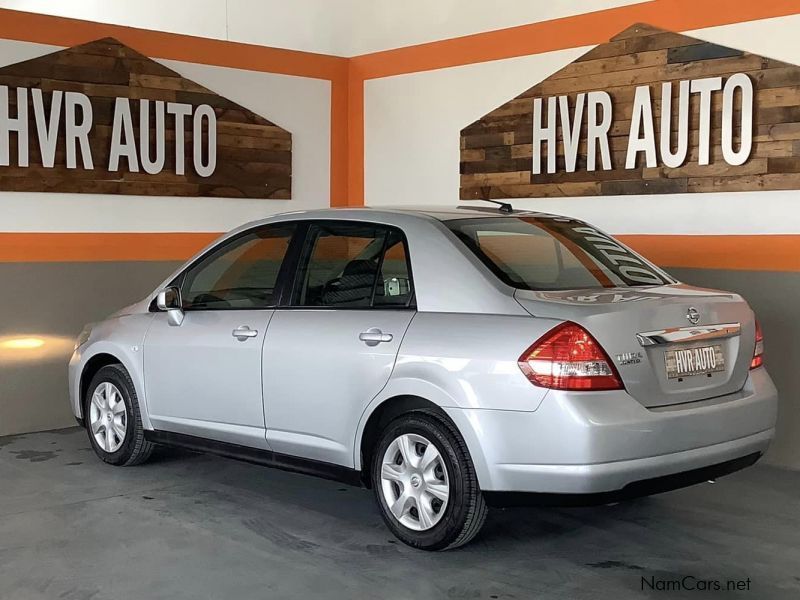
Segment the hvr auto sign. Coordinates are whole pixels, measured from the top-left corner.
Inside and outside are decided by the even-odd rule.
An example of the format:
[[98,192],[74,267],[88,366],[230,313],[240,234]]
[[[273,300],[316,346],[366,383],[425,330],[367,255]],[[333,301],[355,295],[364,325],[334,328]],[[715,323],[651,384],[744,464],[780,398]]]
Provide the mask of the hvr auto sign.
[[[217,157],[217,124],[215,110],[205,103],[195,107],[186,103],[128,99],[123,97],[116,97],[114,105],[108,171],[115,172],[120,170],[122,158],[127,161],[127,171],[159,174],[165,169],[167,148],[166,119],[174,120],[169,129],[174,130],[174,174],[183,176],[186,170],[185,133],[190,133],[194,171],[201,177],[210,177],[216,169]],[[85,170],[95,169],[90,140],[93,129],[93,108],[91,99],[83,93],[55,91],[50,94],[49,111],[45,107],[45,98],[41,89],[16,87],[16,116],[10,116],[10,88],[0,84],[0,166],[9,166],[11,161],[11,134],[15,133],[17,142],[16,165],[23,168],[30,165],[30,138],[35,134],[39,144],[42,167],[54,168],[59,138],[64,139],[67,169],[76,169],[80,161]],[[139,128],[138,143],[135,135],[132,102],[139,112],[138,124]],[[29,96],[34,118],[32,124],[29,120]]]
[[[660,120],[656,128],[650,85],[641,85],[635,89],[625,162],[625,169],[636,169],[638,155],[643,154],[647,167],[665,166],[675,168],[682,166],[687,160],[689,145],[690,111],[690,95],[697,94],[699,99],[698,144],[698,165],[708,165],[710,161],[712,102],[714,94],[722,93],[721,149],[724,160],[731,165],[741,165],[750,157],[753,143],[753,82],[745,73],[737,73],[724,80],[720,77],[678,81],[677,112],[673,107],[673,82],[664,82],[661,87]],[[543,124],[545,99],[535,98],[533,102],[532,173],[543,174],[542,147],[547,143],[546,173],[557,173],[557,125],[561,128],[565,171],[576,171],[579,145],[584,131],[587,150],[586,171],[596,171],[599,152],[601,170],[612,170],[609,136],[614,116],[611,95],[604,90],[576,94],[571,112],[569,96],[564,95],[547,98],[547,125]],[[677,119],[677,141],[672,144],[673,119]],[[739,134],[738,145],[734,138],[737,130]]]

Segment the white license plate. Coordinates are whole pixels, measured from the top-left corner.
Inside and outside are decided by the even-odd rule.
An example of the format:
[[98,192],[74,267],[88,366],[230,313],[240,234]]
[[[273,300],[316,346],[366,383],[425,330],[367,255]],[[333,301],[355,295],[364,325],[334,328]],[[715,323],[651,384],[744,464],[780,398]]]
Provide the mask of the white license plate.
[[720,345],[668,350],[665,353],[666,374],[669,379],[714,373],[725,370],[723,351]]

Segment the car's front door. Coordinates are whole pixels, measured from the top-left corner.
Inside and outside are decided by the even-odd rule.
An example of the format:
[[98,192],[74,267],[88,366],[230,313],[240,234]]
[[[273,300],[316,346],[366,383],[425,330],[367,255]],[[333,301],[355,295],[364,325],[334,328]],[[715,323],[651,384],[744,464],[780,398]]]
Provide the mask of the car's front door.
[[292,224],[277,224],[262,227],[243,234],[225,243],[189,267],[179,280],[185,317],[179,326],[172,325],[164,312],[156,315],[146,337],[143,350],[146,397],[150,418],[155,429],[191,435],[260,448],[267,448],[261,381],[261,364],[263,341],[274,311],[281,268],[295,228]]
[[267,437],[270,447],[276,452],[348,466],[353,464],[352,446],[358,421],[365,407],[386,384],[391,374],[402,339],[415,313],[407,246],[401,232],[395,228],[369,223],[326,221],[309,224],[288,306],[281,306],[275,312],[265,341],[263,374]]

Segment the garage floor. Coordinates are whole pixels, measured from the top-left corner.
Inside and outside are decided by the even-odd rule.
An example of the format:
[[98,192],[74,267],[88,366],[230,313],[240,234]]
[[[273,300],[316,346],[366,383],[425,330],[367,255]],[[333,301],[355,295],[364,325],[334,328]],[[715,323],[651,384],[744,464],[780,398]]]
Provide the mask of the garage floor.
[[[800,473],[759,466],[707,485],[619,505],[587,509],[516,509],[492,512],[482,534],[472,545],[457,551],[433,554],[414,551],[394,541],[382,524],[369,491],[344,487],[335,483],[231,461],[176,451],[162,451],[151,464],[124,469],[107,466],[96,459],[82,430],[76,429],[0,438],[0,598],[6,600],[153,599],[348,598],[508,598],[615,599],[631,597],[716,597],[786,598],[800,595]],[[750,591],[732,594],[651,591],[643,578],[657,587],[688,575],[701,579],[750,580]]]

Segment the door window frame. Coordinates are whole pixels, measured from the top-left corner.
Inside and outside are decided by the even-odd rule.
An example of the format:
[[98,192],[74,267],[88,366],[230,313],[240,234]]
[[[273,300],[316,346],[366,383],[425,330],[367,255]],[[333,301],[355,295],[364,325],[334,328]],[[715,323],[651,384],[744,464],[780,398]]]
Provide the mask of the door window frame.
[[[281,295],[277,308],[292,310],[352,311],[389,310],[416,311],[416,289],[413,276],[409,243],[404,231],[396,226],[379,222],[345,219],[310,219],[296,222],[298,226],[294,236],[291,257],[288,251],[282,267],[281,276],[283,276],[283,266],[287,267],[287,279],[282,282]],[[405,257],[411,291],[409,298],[405,305],[374,305],[374,293],[370,306],[309,306],[292,303],[295,287],[299,284],[300,264],[304,250],[309,239],[309,231],[312,225],[326,226],[347,225],[359,227],[370,226],[386,230],[386,240],[391,232],[398,234],[405,251]],[[381,263],[385,259],[382,254]],[[387,249],[384,245],[383,254]]]
[[[273,292],[272,301],[269,305],[258,307],[200,307],[182,306],[182,310],[186,312],[217,311],[249,311],[272,310],[278,307],[284,295],[287,282],[294,282],[294,274],[288,269],[298,261],[293,255],[300,251],[303,245],[297,246],[305,237],[305,228],[302,221],[293,220],[289,221],[280,221],[261,225],[244,230],[228,238],[209,248],[189,264],[164,287],[174,286],[180,288],[183,297],[183,287],[188,272],[207,259],[211,255],[224,250],[247,236],[268,229],[279,227],[294,227],[288,246],[280,267]],[[161,312],[155,304],[155,297],[150,303],[150,312]]]

